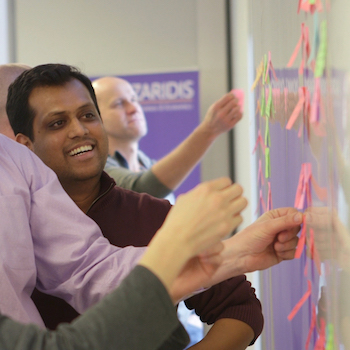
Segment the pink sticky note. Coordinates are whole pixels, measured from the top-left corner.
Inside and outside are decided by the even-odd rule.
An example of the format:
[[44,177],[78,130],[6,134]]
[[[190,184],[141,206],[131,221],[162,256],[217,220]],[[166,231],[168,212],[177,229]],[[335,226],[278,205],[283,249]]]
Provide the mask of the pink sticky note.
[[312,304],[312,317],[309,330],[307,339],[305,345],[305,349],[309,349],[309,345],[311,340],[312,334],[316,326],[316,309],[314,304]]
[[300,235],[295,253],[295,254],[294,258],[299,259],[301,256],[304,249],[304,248],[306,241],[306,227],[305,216],[303,216],[303,225],[302,230]]
[[267,211],[272,210],[273,207],[272,200],[271,185],[269,181],[268,184],[268,191],[267,206]]
[[299,116],[300,113],[303,107],[305,101],[304,92],[304,91],[301,86],[299,89],[299,100],[292,113],[290,117],[286,126],[286,129],[289,130],[291,129]]
[[308,289],[307,291],[295,306],[288,316],[288,320],[291,321],[302,306],[308,299],[310,297],[311,293],[311,283],[308,279]]
[[262,190],[259,191],[260,203],[262,207],[263,212],[265,213],[266,211],[266,207],[264,199],[263,200]]
[[291,67],[293,64],[298,54],[300,48],[303,41],[304,23],[302,23],[301,26],[301,35],[292,54],[287,64],[287,67]]
[[231,91],[235,96],[238,100],[239,105],[240,107],[241,113],[243,113],[244,105],[244,91],[241,89],[232,89]]

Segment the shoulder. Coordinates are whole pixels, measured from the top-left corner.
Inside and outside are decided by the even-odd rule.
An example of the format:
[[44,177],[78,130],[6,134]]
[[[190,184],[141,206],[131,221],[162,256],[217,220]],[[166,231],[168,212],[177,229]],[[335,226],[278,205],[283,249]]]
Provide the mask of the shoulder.
[[138,150],[138,158],[141,164],[142,163],[145,167],[147,169],[151,168],[151,167],[155,162],[156,164],[156,160],[152,159],[143,152],[144,151]]

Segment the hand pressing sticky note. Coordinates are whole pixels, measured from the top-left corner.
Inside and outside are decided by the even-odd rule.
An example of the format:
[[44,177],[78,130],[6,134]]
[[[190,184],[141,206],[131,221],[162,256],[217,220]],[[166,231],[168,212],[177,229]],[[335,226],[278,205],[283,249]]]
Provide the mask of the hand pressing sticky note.
[[235,96],[238,100],[238,101],[240,108],[241,113],[243,113],[244,105],[244,91],[241,89],[232,89],[231,91]]

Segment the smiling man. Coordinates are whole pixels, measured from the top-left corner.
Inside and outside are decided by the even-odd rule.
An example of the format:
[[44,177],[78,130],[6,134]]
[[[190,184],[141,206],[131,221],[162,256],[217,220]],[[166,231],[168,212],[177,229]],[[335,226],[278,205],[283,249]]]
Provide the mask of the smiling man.
[[[64,65],[49,64],[36,67],[23,73],[10,87],[7,105],[7,113],[17,141],[27,146],[41,158],[45,164],[55,171],[63,187],[80,209],[97,222],[103,234],[112,244],[122,247],[129,245],[138,246],[146,246],[161,225],[171,207],[168,201],[155,198],[149,195],[136,193],[116,187],[114,182],[103,170],[108,152],[108,142],[99,113],[94,91],[88,78],[73,67]],[[211,347],[219,350],[229,348],[244,349],[258,337],[262,329],[263,320],[260,303],[254,294],[254,290],[243,274],[213,287],[202,293],[187,300],[186,304],[190,309],[194,308],[203,321],[214,325],[203,341],[194,346],[199,349]],[[35,292],[33,298],[48,328],[55,328],[59,322],[70,321],[77,315],[66,304],[62,305],[60,300]],[[246,203],[238,198],[237,208],[241,209]]]
[[102,125],[97,106],[84,84],[77,79],[65,82],[63,86],[39,86],[33,89],[29,96],[28,105],[35,114],[32,126],[32,139],[30,135],[29,129],[16,134],[16,140],[27,146],[43,160],[46,165],[56,172],[63,187],[85,213],[99,192],[101,173],[106,161],[108,149],[108,141]]

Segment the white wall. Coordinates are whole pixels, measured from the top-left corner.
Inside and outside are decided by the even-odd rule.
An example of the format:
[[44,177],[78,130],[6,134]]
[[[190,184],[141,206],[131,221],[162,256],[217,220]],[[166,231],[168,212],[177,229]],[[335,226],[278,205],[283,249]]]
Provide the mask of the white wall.
[[[200,85],[202,98],[201,103],[202,114],[206,111],[210,104],[226,92],[227,86],[226,76],[225,25],[225,0],[164,0],[160,1],[152,0],[73,0],[15,0],[16,38],[16,53],[17,61],[32,65],[53,62],[67,63],[78,66],[88,75],[123,74],[199,69],[201,74]],[[229,174],[227,143],[227,137],[223,136],[218,140],[207,155],[203,163],[203,180]]]
[[10,33],[10,24],[8,18],[8,2],[5,0],[0,0],[0,55],[0,64],[8,63],[10,60],[10,49],[9,45]]

